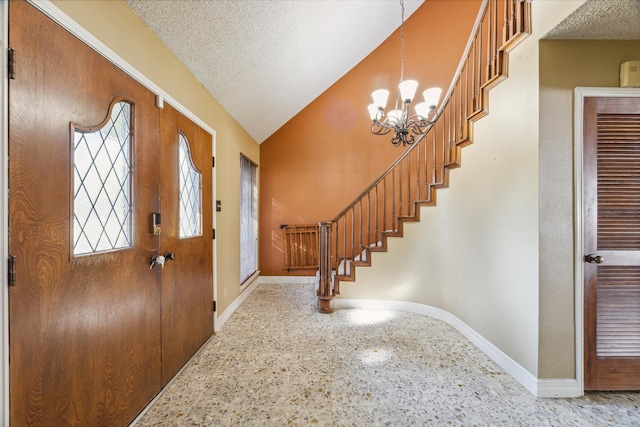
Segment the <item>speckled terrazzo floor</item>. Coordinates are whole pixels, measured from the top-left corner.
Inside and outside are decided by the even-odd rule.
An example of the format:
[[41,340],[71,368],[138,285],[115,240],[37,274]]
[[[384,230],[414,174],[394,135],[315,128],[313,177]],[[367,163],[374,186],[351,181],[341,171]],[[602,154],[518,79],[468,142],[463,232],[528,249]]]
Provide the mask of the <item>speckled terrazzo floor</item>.
[[397,311],[340,309],[330,315],[318,314],[312,285],[290,284],[261,284],[255,290],[137,423],[135,427],[154,426],[425,426],[436,425],[490,426],[640,426],[640,393],[596,393],[575,399],[536,399],[515,380],[453,328],[444,322],[421,315]]

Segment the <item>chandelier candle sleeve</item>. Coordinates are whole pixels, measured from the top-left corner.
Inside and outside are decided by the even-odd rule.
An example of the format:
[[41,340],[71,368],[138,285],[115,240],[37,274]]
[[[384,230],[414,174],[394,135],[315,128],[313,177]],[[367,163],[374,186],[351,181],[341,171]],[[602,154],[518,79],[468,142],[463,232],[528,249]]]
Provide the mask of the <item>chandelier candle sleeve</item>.
[[401,100],[404,102],[411,102],[413,99],[418,86],[418,82],[414,80],[403,80],[399,85],[399,89],[401,96]]
[[433,87],[435,88],[430,88],[424,91],[423,95],[425,102],[430,109],[435,109],[436,105],[437,107],[442,92],[442,88]]

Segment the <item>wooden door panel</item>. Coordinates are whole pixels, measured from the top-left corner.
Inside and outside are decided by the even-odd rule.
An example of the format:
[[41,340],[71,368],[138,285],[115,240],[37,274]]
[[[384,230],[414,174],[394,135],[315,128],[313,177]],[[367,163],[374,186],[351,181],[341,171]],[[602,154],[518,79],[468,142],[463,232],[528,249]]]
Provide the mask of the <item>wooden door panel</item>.
[[640,245],[640,98],[586,98],[584,113],[584,182],[585,254],[599,255],[604,261],[600,264],[585,262],[585,390],[640,390]]
[[[10,45],[17,51],[16,78],[10,82],[10,156],[10,253],[17,258],[17,285],[10,289],[10,402],[12,426],[73,425],[108,426],[127,425],[159,391],[161,351],[159,271],[149,271],[148,260],[157,248],[157,239],[149,232],[149,212],[158,211],[158,151],[151,149],[159,138],[159,117],[154,95],[27,3],[13,0],[9,6]],[[70,251],[73,232],[71,217],[72,202],[71,123],[92,127],[104,120],[111,102],[120,96],[134,104],[134,137],[133,141],[134,247],[101,254],[73,258]]]
[[[166,262],[162,274],[162,381],[165,385],[213,333],[213,256],[212,223],[212,144],[210,135],[170,106],[166,105],[161,114],[162,129],[161,172],[162,253],[171,252],[175,254],[175,260]],[[178,142],[180,133],[188,140],[191,158],[195,167],[201,174],[202,200],[202,235],[195,237],[179,238],[179,199]]]

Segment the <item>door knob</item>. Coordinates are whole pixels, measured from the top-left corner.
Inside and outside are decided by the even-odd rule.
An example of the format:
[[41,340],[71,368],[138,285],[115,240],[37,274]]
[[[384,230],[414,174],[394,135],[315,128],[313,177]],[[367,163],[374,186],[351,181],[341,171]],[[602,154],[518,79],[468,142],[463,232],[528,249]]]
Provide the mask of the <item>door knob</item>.
[[601,264],[604,262],[604,258],[601,256],[594,254],[589,254],[585,256],[585,261],[589,263]]
[[155,256],[152,256],[150,262],[150,269],[152,269],[156,266],[160,266],[161,270],[162,268],[163,270],[165,261],[166,261],[165,256],[159,255]]

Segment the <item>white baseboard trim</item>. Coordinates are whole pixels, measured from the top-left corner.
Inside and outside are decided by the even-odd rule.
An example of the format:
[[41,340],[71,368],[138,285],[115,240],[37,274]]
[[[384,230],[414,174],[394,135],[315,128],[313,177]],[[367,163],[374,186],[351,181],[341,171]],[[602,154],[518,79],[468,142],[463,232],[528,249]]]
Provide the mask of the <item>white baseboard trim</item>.
[[263,284],[314,284],[315,276],[260,276],[258,281]]
[[434,307],[410,302],[383,300],[360,300],[335,298],[334,303],[334,308],[359,308],[400,310],[429,316],[443,321],[454,327],[482,351],[504,369],[526,388],[532,394],[537,397],[577,397],[577,380],[538,380],[535,376],[481,335],[454,315],[444,310]]
[[545,398],[564,397],[579,397],[583,395],[579,387],[578,380],[576,379],[538,379],[537,384],[537,397]]
[[221,314],[216,317],[214,324],[214,331],[218,332],[235,311],[248,297],[255,289],[260,283],[259,277],[258,279],[254,280],[247,286],[243,290],[240,294]]

